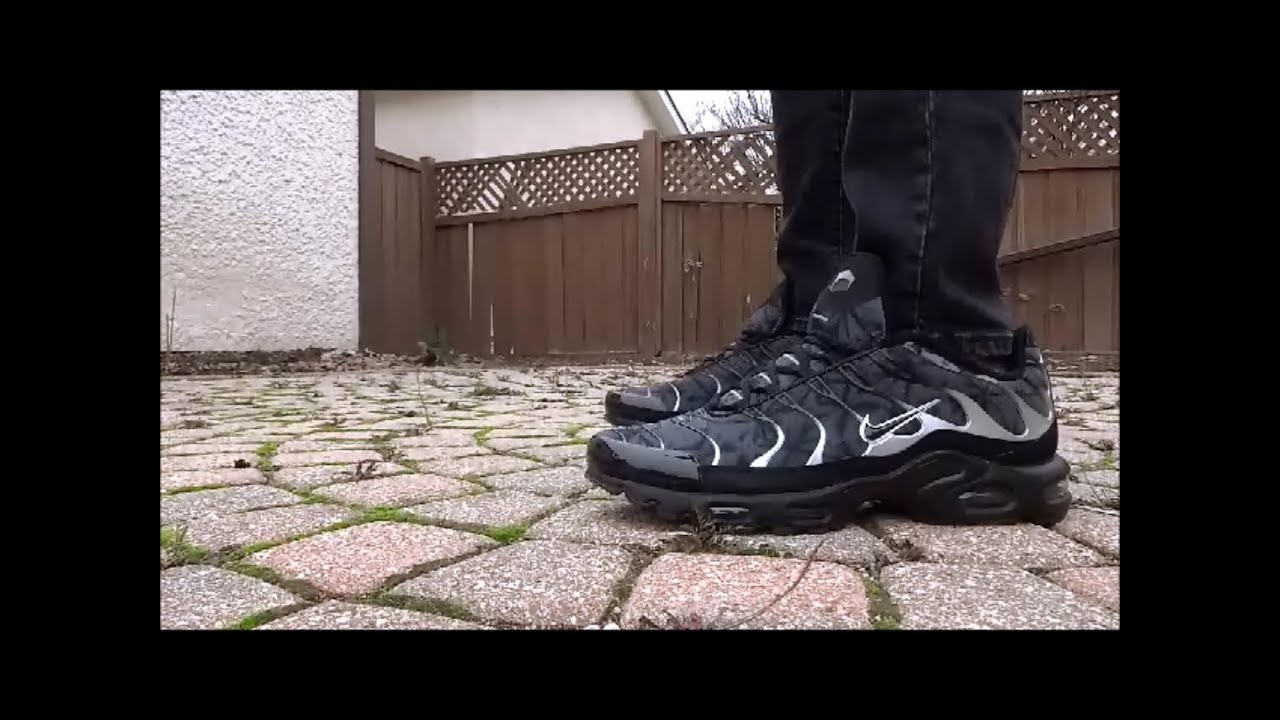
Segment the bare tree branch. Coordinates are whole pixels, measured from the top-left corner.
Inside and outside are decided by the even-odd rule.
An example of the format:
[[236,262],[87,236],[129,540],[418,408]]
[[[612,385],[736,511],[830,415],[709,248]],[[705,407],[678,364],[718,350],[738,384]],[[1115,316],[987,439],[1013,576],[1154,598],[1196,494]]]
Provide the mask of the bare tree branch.
[[698,131],[706,131],[747,127],[772,123],[773,116],[769,91],[755,90],[731,90],[723,103],[698,103],[698,112],[692,124]]

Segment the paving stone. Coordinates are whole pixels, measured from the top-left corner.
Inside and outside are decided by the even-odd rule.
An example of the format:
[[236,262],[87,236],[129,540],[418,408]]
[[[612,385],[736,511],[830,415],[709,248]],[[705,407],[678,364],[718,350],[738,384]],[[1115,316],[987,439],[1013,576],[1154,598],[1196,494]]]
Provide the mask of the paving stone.
[[541,437],[548,438],[564,438],[563,430],[555,428],[526,427],[504,428],[497,428],[488,433],[487,438],[491,440],[496,439],[527,438]]
[[358,442],[351,443],[332,441],[315,440],[306,435],[303,439],[294,439],[281,444],[277,449],[276,454],[290,455],[294,454],[323,452],[333,450],[365,450],[377,452],[368,442]]
[[487,629],[482,626],[445,617],[409,610],[371,605],[356,604],[330,600],[261,626],[261,630],[460,630]]
[[232,455],[238,457],[256,454],[259,445],[243,443],[217,442],[193,443],[164,448],[161,452],[161,457],[170,457],[204,455]]
[[906,629],[1098,629],[1119,628],[1118,616],[1091,603],[1079,599],[1071,592],[1022,570],[1001,567],[918,563],[904,563],[885,567],[879,580],[902,614],[902,627]]
[[307,436],[305,439],[325,441],[358,442],[367,442],[387,434],[368,430],[351,430],[349,431],[332,431],[315,433]]
[[401,449],[400,453],[404,458],[418,462],[438,462],[457,458],[480,455],[493,455],[492,451],[474,443],[469,446],[413,447]]
[[1095,602],[1117,613],[1120,613],[1120,567],[1085,568],[1073,568],[1056,571],[1047,575],[1047,579],[1073,592],[1082,597]]
[[609,500],[614,497],[600,487],[591,487],[582,497],[583,499],[590,500]]
[[510,438],[486,438],[484,445],[490,449],[502,452],[522,449],[543,447],[565,443],[569,439],[562,435],[554,436]]
[[299,504],[303,499],[281,489],[259,485],[245,486],[188,492],[175,495],[165,495],[160,497],[160,517],[162,525],[186,521],[214,514],[227,514],[262,508]]
[[539,463],[527,459],[491,454],[436,461],[428,461],[420,462],[419,467],[422,471],[459,478],[470,477],[483,477],[501,473],[507,473],[541,467]]
[[496,527],[527,524],[537,517],[561,506],[566,501],[561,498],[548,497],[519,491],[497,491],[429,503],[405,509],[431,522],[447,522],[465,525]]
[[323,486],[315,490],[315,495],[347,503],[370,506],[393,507],[415,504],[437,499],[466,495],[479,489],[473,484],[450,478],[426,474],[408,474]]
[[252,467],[257,464],[258,458],[253,452],[246,453],[184,456],[178,457],[162,457],[160,470],[162,474],[177,472],[190,471],[230,469],[237,469],[237,463],[241,463],[245,467]]
[[224,515],[212,515],[188,521],[184,538],[189,543],[216,551],[237,547],[246,547],[263,543],[282,541],[298,535],[314,533],[332,525],[354,519],[358,514],[346,508],[320,504],[303,504]]
[[824,534],[772,535],[725,535],[722,539],[727,548],[737,551],[774,552],[786,557],[807,559],[815,546],[822,542],[822,546],[814,557],[819,561],[829,561],[859,567],[872,567],[889,558],[891,554],[888,548],[876,537],[861,527],[851,526],[838,531]]
[[285,578],[304,581],[323,592],[334,595],[351,596],[373,591],[394,578],[405,575],[424,565],[455,559],[498,544],[486,537],[454,530],[405,523],[375,522],[326,533],[265,550],[247,557],[249,562],[270,568]]
[[529,538],[612,545],[638,545],[656,549],[681,536],[689,536],[689,532],[667,523],[663,523],[623,500],[593,501],[579,502],[533,525],[528,534]]
[[439,425],[444,428],[476,428],[512,426],[518,424],[530,422],[530,418],[515,414],[506,413],[486,416],[452,420]]
[[[273,483],[295,489],[310,489],[329,484],[352,481],[356,476],[357,464],[349,465],[331,465],[284,468],[275,471],[273,475]],[[367,462],[361,470],[368,477],[383,477],[412,472],[409,468],[399,464],[383,461],[377,463],[370,468]]]
[[[486,484],[498,490],[517,490],[545,495],[568,496],[575,495],[593,487],[585,477],[582,468],[574,466],[562,466],[551,468],[524,471],[491,476],[485,479]],[[603,498],[609,498],[609,494],[603,493]]]
[[1078,482],[1089,485],[1111,488],[1119,490],[1120,484],[1119,475],[1119,470],[1094,470],[1075,473]]
[[297,604],[302,600],[269,583],[216,567],[197,565],[188,565],[163,571],[160,575],[160,629],[214,629],[227,628],[252,615]]
[[537,458],[544,463],[554,465],[565,464],[585,458],[587,445],[580,443],[538,448],[527,448],[520,451],[521,454]]
[[220,431],[208,428],[194,428],[189,429],[163,430],[160,435],[160,441],[162,446],[169,446],[194,442],[207,439],[222,434]]
[[873,519],[870,526],[902,557],[950,564],[991,565],[1032,569],[1048,569],[1101,564],[1105,560],[1092,550],[1073,542],[1046,528],[1032,524],[980,526],[946,526],[918,523],[895,517],[886,516]]
[[1120,555],[1120,516],[1084,509],[1072,508],[1064,520],[1052,529],[1077,542],[1095,549],[1107,555],[1118,559]]
[[1118,510],[1120,505],[1120,490],[1102,486],[1085,484],[1078,482],[1069,482],[1068,487],[1073,499],[1073,505],[1107,508]]
[[431,600],[443,600],[459,604],[481,619],[538,627],[577,627],[601,620],[611,601],[615,584],[627,574],[632,560],[630,553],[620,548],[577,545],[559,542],[519,542],[435,571],[409,581],[393,589],[392,594]]
[[402,448],[417,447],[464,447],[476,445],[475,431],[471,430],[447,429],[435,428],[421,435],[396,438],[391,441],[392,445]]
[[647,627],[650,622],[660,627],[707,627],[728,628],[754,615],[783,593],[804,572],[795,588],[760,616],[741,625],[745,629],[852,629],[869,628],[868,602],[862,577],[857,571],[834,563],[812,562],[805,573],[805,560],[750,556],[669,554],[660,557],[641,573],[622,613],[621,624],[624,628]]
[[217,486],[230,486],[266,483],[266,477],[256,468],[240,469],[207,470],[175,472],[160,475],[160,490],[165,491],[186,488]]
[[356,463],[364,461],[381,461],[382,457],[379,453],[369,450],[330,450],[321,452],[279,453],[273,457],[273,464],[283,467],[296,466]]

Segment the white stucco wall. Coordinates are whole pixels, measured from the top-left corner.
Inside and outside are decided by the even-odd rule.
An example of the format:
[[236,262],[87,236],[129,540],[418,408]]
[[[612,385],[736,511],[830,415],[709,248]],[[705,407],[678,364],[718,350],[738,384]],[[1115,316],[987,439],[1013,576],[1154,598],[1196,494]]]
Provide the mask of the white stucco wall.
[[161,349],[165,346],[164,316],[170,311],[171,291],[177,290],[174,350],[283,350],[315,347],[354,349],[358,342],[358,98],[356,91],[167,91],[161,93]]
[[530,152],[639,139],[645,130],[658,128],[653,116],[635,91],[622,90],[582,91],[383,91],[376,93],[376,146],[412,158],[430,156],[442,161]]

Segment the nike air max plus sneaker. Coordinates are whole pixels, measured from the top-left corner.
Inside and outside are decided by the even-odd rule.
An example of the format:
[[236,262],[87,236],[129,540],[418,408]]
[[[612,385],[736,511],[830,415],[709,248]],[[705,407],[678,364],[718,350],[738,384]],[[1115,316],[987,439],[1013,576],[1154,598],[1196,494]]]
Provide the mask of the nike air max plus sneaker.
[[1029,521],[1050,526],[1064,518],[1072,499],[1066,488],[1069,466],[1057,454],[1057,431],[1049,379],[1039,351],[1029,345],[1025,328],[1017,333],[1013,356],[1005,369],[967,370],[915,341],[887,341],[880,295],[882,268],[879,259],[859,253],[834,279],[815,304],[805,338],[704,409],[660,422],[600,432],[589,442],[587,475],[595,484],[671,521],[707,516],[724,525],[750,529],[821,530],[843,525],[869,502],[924,522],[954,525]]
[[807,317],[790,318],[788,304],[789,288],[785,281],[777,286],[766,303],[749,318],[739,338],[719,353],[708,357],[672,381],[649,386],[607,392],[605,403],[605,418],[611,424],[624,426],[667,419],[703,407],[716,398],[725,390],[737,384],[757,367],[767,363],[787,346],[798,341],[806,331]]

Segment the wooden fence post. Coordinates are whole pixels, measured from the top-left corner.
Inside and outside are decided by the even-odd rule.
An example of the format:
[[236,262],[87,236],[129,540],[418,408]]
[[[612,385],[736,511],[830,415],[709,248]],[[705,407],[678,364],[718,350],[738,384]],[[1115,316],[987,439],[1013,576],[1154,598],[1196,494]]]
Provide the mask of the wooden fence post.
[[649,130],[644,133],[639,145],[638,234],[638,257],[639,261],[637,295],[638,303],[638,350],[645,356],[656,356],[660,353],[662,336],[661,251],[660,227],[662,174],[660,142],[656,131]]
[[442,322],[444,303],[448,296],[448,289],[443,268],[447,263],[442,263],[442,250],[436,241],[436,218],[438,210],[438,188],[434,157],[422,156],[419,160],[421,170],[420,187],[420,265],[419,280],[420,316],[422,340],[428,343],[439,343]]
[[358,91],[358,339],[358,348],[369,348],[382,342],[378,332],[380,305],[382,294],[378,285],[376,265],[381,254],[382,235],[380,210],[382,201],[381,196],[380,171],[376,157],[374,132],[375,126],[373,93],[369,91]]

